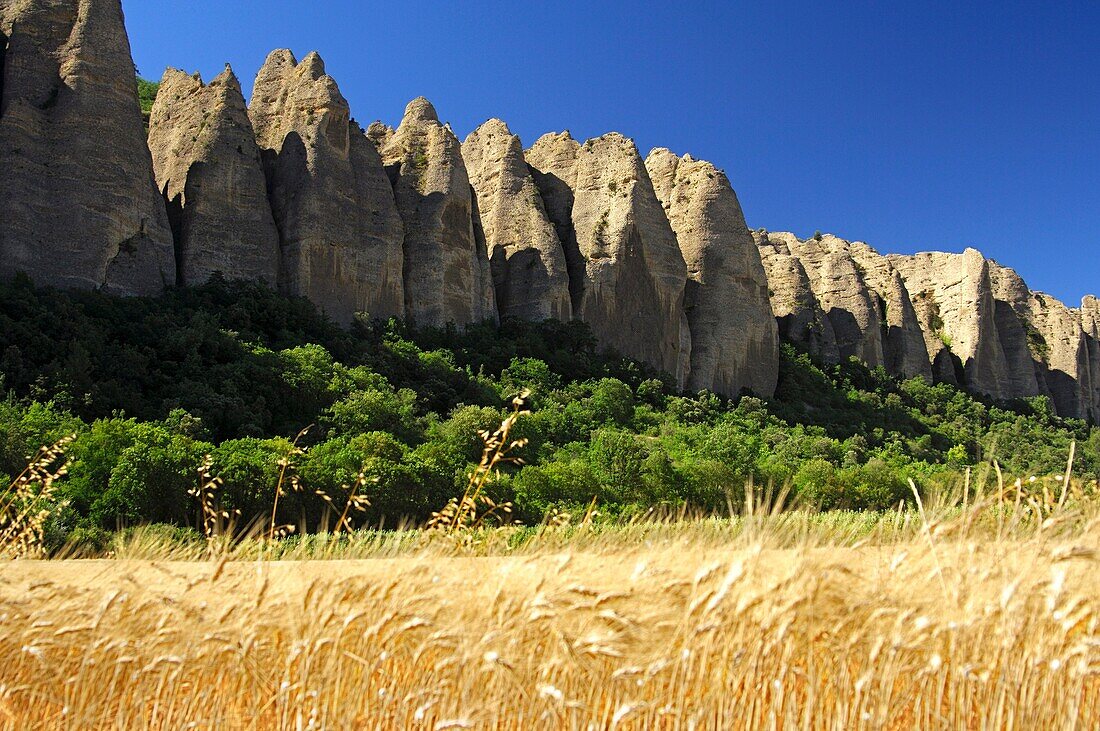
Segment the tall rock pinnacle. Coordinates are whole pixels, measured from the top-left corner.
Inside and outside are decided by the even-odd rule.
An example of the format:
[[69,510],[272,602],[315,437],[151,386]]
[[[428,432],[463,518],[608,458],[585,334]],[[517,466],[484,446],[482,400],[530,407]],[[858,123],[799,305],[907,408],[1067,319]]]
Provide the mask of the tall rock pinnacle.
[[270,208],[260,154],[239,83],[229,68],[205,86],[199,76],[172,69],[165,71],[150,119],[149,141],[157,182],[169,204],[170,217],[175,219],[180,284],[203,284],[215,271],[234,279],[258,279],[275,286],[278,272],[279,238]]
[[688,276],[685,304],[691,335],[691,365],[687,383],[691,390],[709,389],[732,397],[746,389],[767,398],[774,394],[778,373],[778,329],[769,299],[767,281],[760,254],[747,227],[740,204],[726,176],[709,163],[679,156],[664,148],[652,150],[645,163],[656,192],[665,209],[687,266]]
[[487,253],[474,230],[474,196],[461,152],[461,145],[449,127],[441,124],[434,108],[426,99],[418,98],[408,104],[402,121],[395,132],[372,124],[370,139],[380,145],[379,152],[392,182],[397,206],[404,224],[405,282],[407,317],[418,326],[440,326],[450,322],[462,324],[497,319],[494,288]]
[[[616,132],[577,145],[568,135],[544,135],[527,153],[528,162],[537,172],[535,179],[543,189],[547,210],[559,232],[574,238],[563,242],[569,260],[574,316],[588,323],[602,344],[674,375],[681,384],[686,383],[691,361],[691,335],[683,304],[688,272],[675,237],[634,143]],[[569,197],[559,186],[567,186],[573,194],[568,223],[564,218]]]
[[316,52],[297,63],[289,50],[272,51],[256,78],[249,113],[264,159],[272,208],[281,239],[280,285],[291,294],[306,296],[339,322],[348,322],[357,311],[378,318],[404,315],[402,228],[391,188],[378,154],[357,123],[350,119],[350,108]]
[[556,319],[570,321],[572,312],[564,250],[555,230],[547,217],[539,191],[526,164],[519,138],[512,134],[504,122],[493,118],[479,127],[462,143],[462,155],[476,196],[477,210],[475,226],[484,236],[495,286],[497,306],[501,316],[530,320]]
[[7,38],[7,51],[3,54],[0,111],[0,276],[7,278],[22,270],[39,283],[64,288],[100,288],[120,294],[154,294],[175,282],[175,263],[168,219],[155,185],[136,91],[135,72],[119,0],[5,0],[0,3],[0,35]]

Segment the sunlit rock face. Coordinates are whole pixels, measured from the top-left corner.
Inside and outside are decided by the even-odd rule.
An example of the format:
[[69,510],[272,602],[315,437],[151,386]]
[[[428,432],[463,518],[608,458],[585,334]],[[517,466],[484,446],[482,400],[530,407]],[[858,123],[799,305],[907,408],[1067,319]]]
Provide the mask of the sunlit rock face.
[[512,134],[504,122],[494,119],[481,125],[463,141],[461,151],[476,198],[475,232],[484,243],[490,263],[500,317],[539,321],[549,318],[568,321],[572,316],[568,274],[564,249],[555,229],[547,216],[540,192],[527,165],[519,137]]
[[272,210],[280,235],[279,286],[291,294],[307,297],[338,322],[348,322],[359,312],[372,319],[406,315],[403,275],[403,227],[378,152],[353,119],[334,79],[326,73],[322,59],[314,52],[298,63],[288,49],[272,52],[257,75],[248,112],[263,156]]
[[691,334],[683,304],[688,272],[677,241],[634,142],[615,132],[579,144],[566,133],[544,135],[525,153],[545,201],[547,211],[565,247],[574,316],[588,323],[602,345],[675,375],[681,385],[687,381],[691,360]]
[[217,273],[229,279],[260,280],[276,286],[279,262],[279,236],[267,197],[267,188],[259,151],[238,80],[229,68],[206,85],[198,75],[170,68],[165,72],[150,118],[149,142],[157,183],[166,200],[176,239],[179,284],[187,285],[202,284]]
[[691,357],[687,385],[692,390],[707,389],[733,397],[745,390],[765,397],[774,394],[778,373],[778,329],[769,298],[767,279],[759,252],[748,229],[739,202],[726,176],[711,164],[661,148],[652,151],[646,161],[647,170],[674,231],[688,271],[685,305],[691,336]]
[[461,145],[449,127],[440,123],[435,109],[426,99],[418,98],[408,104],[403,118],[396,131],[381,133],[374,127],[369,139],[380,145],[379,151],[393,187],[397,207],[404,225],[405,283],[405,304],[407,317],[417,326],[439,326],[449,323],[463,324],[497,319],[494,287],[486,248],[474,232],[474,196],[461,152]]

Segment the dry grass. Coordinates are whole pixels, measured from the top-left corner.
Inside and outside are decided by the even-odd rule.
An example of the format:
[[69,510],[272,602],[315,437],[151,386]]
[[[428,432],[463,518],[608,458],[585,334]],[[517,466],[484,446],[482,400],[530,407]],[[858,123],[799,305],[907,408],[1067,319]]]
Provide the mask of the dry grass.
[[1043,516],[1009,504],[999,511],[973,508],[924,522],[911,512],[877,517],[872,525],[803,514],[626,526],[544,529],[507,555],[507,531],[487,531],[483,543],[438,541],[414,533],[375,535],[361,554],[396,558],[318,561],[249,561],[243,551],[204,561],[136,560],[12,562],[0,574],[0,721],[8,728],[330,728],[783,728],[858,729],[963,728],[1097,728],[1100,724],[1100,528],[1093,516],[1065,506]]

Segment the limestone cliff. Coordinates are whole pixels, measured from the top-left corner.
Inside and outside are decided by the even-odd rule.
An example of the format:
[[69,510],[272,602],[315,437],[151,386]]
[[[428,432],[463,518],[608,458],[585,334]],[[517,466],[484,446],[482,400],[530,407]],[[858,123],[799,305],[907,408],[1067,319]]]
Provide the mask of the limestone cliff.
[[840,356],[831,322],[821,307],[811,287],[809,277],[803,265],[791,252],[787,244],[788,236],[778,235],[773,238],[767,231],[752,232],[766,272],[772,309],[777,319],[780,336],[784,339],[800,346],[826,363],[834,364],[839,362]]
[[882,329],[882,342],[884,365],[888,373],[904,378],[923,377],[927,380],[932,381],[932,369],[923,332],[908,290],[900,273],[887,259],[865,243],[854,242],[848,245],[848,250],[873,296]]
[[691,336],[691,361],[687,383],[691,390],[709,389],[733,397],[745,389],[764,397],[774,394],[778,372],[778,332],[768,295],[768,284],[759,252],[748,229],[739,202],[726,176],[710,163],[677,156],[665,148],[654,149],[646,159],[646,167],[674,231],[688,270],[685,304]]
[[1086,388],[1088,407],[1090,411],[1090,418],[1095,422],[1100,422],[1100,300],[1090,295],[1083,299],[1080,310],[1088,357],[1088,369],[1089,379]]
[[175,263],[168,219],[154,180],[135,83],[135,71],[119,0],[5,0],[0,3],[0,36],[7,38],[0,91],[0,276],[6,278],[23,271],[40,283],[65,288],[100,288],[120,294],[154,294],[175,282]]
[[476,197],[475,231],[483,236],[490,263],[500,316],[531,320],[555,319],[567,321],[572,317],[568,275],[564,250],[554,227],[549,221],[538,189],[524,158],[521,142],[501,120],[492,119],[480,126],[463,141],[461,150]]
[[587,322],[603,345],[675,375],[678,383],[685,384],[691,364],[691,337],[684,305],[687,269],[675,237],[634,142],[614,132],[577,145],[566,135],[546,136],[528,151],[527,160],[538,173],[535,178],[541,185],[552,179],[569,187],[572,197],[568,223],[563,219],[567,211],[561,203],[570,197],[551,187],[543,194],[554,201],[547,209],[558,230],[573,238],[566,243],[567,255],[572,249],[575,262],[573,268],[574,316]]
[[1013,397],[1012,379],[997,325],[997,309],[988,261],[976,250],[968,248],[963,254],[923,253],[911,256],[893,255],[887,257],[904,278],[919,317],[935,375],[941,379],[957,381],[980,393],[1001,399]]
[[170,68],[165,72],[150,118],[149,141],[157,183],[168,203],[175,230],[179,283],[186,285],[205,283],[216,271],[228,278],[261,280],[276,285],[279,260],[279,237],[270,208],[260,154],[238,80],[229,68],[206,85],[199,76]]
[[449,322],[463,324],[496,319],[495,293],[486,249],[474,233],[474,198],[459,142],[449,127],[440,123],[435,109],[425,98],[417,98],[408,104],[402,122],[392,134],[378,134],[379,128],[374,127],[370,140],[383,143],[379,150],[390,177],[398,209],[404,223],[405,303],[407,317],[417,326],[440,326]]
[[356,122],[350,118],[350,110],[335,81],[327,74],[321,57],[314,52],[298,63],[289,50],[272,51],[256,78],[249,113],[264,159],[271,204],[281,243],[279,283],[287,292],[309,298],[339,322],[349,322],[357,311],[378,318],[406,315],[403,275],[402,223],[378,153]]
[[[802,240],[790,233],[770,232],[766,237],[775,250],[796,258],[807,276],[809,287],[818,307],[829,321],[838,354],[841,359],[855,357],[873,367],[884,364],[881,320],[878,308],[846,241],[832,236]],[[796,301],[791,300],[776,310],[789,311]],[[790,288],[779,297],[791,297]]]
[[1036,333],[1032,346],[1033,354],[1038,362],[1038,370],[1043,392],[1049,395],[1058,414],[1069,417],[1086,418],[1092,414],[1095,406],[1092,402],[1089,346],[1082,324],[1082,313],[1067,307],[1056,299],[1044,293],[1034,292],[1029,299],[1028,317],[1029,331]]

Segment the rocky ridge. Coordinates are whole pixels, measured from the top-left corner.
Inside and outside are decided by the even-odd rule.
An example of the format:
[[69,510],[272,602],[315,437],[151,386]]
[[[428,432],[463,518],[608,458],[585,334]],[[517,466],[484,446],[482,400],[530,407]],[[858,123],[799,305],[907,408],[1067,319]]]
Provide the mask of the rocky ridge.
[[209,81],[169,68],[145,133],[136,96],[133,66],[119,0],[0,0],[0,277],[25,273],[40,284],[152,295],[168,286],[200,283],[214,275],[270,281],[286,293],[307,297],[340,323],[363,317],[405,317],[417,326],[471,323],[499,318],[584,320],[603,346],[670,373],[684,389],[771,395],[776,383],[780,337],[831,363],[854,357],[902,378],[918,377],[961,385],[999,400],[1046,396],[1061,415],[1100,420],[1100,303],[1088,296],[1077,310],[1028,288],[1018,274],[970,249],[961,254],[881,255],[869,246],[825,234],[804,240],[788,233],[749,232],[739,201],[725,174],[709,163],[658,148],[644,160],[631,139],[613,132],[581,143],[567,132],[546,134],[527,149],[502,120],[488,120],[461,143],[425,98],[413,99],[396,129],[377,122],[363,131],[317,53],[299,62],[289,50],[274,50],[258,73],[248,107],[230,70]]
[[217,273],[276,284],[279,261],[279,236],[267,196],[267,187],[259,151],[238,80],[229,68],[206,85],[199,76],[174,69],[166,69],[150,118],[149,142],[157,184],[164,196],[173,225],[178,263],[177,281],[183,285],[201,284]]

